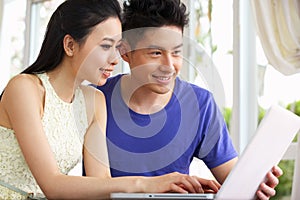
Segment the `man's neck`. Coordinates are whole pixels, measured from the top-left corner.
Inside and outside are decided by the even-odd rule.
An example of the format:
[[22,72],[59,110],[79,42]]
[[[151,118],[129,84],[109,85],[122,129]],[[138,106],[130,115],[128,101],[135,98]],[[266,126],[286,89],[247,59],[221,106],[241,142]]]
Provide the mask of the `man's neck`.
[[162,94],[156,93],[148,89],[147,86],[143,86],[138,88],[137,89],[133,81],[131,81],[129,76],[124,75],[122,78],[121,83],[121,94],[124,101],[130,109],[140,114],[152,114],[157,112],[161,110],[167,105],[170,100],[172,96],[172,91],[166,92],[168,93]]

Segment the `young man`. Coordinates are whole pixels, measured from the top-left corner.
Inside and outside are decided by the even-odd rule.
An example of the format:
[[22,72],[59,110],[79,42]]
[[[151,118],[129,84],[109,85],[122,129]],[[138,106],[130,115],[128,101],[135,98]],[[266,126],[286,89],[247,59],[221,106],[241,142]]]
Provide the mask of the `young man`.
[[[138,175],[155,176],[176,171],[188,174],[191,161],[194,156],[204,161],[219,182],[222,184],[238,159],[238,155],[233,146],[223,117],[215,102],[211,93],[197,86],[181,80],[177,76],[182,66],[183,60],[182,54],[183,50],[183,29],[188,22],[185,5],[178,0],[129,0],[124,3],[123,30],[124,42],[120,50],[123,59],[129,64],[131,72],[110,78],[104,86],[98,87],[105,94],[106,98],[108,116],[107,121],[107,139],[111,171],[112,176]],[[272,172],[266,175],[267,181],[261,185],[257,193],[258,199],[267,199],[275,194],[274,188],[278,183],[278,177],[282,172],[278,167],[274,167]]]

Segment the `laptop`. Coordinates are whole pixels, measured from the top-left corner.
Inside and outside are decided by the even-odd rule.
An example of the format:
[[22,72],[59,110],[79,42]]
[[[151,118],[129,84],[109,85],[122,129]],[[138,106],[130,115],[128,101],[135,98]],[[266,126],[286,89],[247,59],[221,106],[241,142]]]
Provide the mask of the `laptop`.
[[192,199],[203,200],[213,200],[215,196],[215,194],[199,194],[191,193],[187,194],[175,193],[112,193],[111,195],[111,199],[114,200],[114,199],[121,200],[135,200],[150,199],[154,200],[163,199],[176,200],[174,199],[188,200]]
[[255,135],[253,137],[243,152],[238,161],[228,176],[217,194],[190,194],[168,193],[111,193],[111,199],[115,200],[158,199],[170,199],[168,200],[177,199],[198,199],[237,200],[244,199],[242,200],[255,199],[255,194],[261,182],[263,182],[266,174],[273,166],[278,164],[300,128],[300,117],[280,106],[274,105],[268,110],[256,131]]

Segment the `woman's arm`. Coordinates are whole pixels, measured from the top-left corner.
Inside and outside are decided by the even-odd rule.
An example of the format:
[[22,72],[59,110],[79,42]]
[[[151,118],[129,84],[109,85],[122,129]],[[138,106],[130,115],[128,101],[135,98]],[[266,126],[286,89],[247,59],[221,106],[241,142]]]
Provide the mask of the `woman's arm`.
[[69,199],[84,199],[105,197],[106,192],[101,189],[106,183],[106,179],[69,176],[61,174],[59,170],[55,159],[44,132],[41,119],[43,113],[44,101],[44,88],[40,83],[38,78],[32,75],[23,75],[25,74],[17,76],[10,81],[6,89],[1,101],[8,116],[10,128],[14,130],[17,139],[25,159],[34,177],[44,193],[49,199]]
[[[94,167],[98,170],[87,169],[89,177],[69,176],[60,173],[55,159],[44,132],[41,118],[43,114],[44,100],[44,90],[38,78],[32,75],[26,75],[22,74],[12,79],[7,86],[1,102],[9,119],[9,128],[14,129],[16,136],[25,159],[34,177],[42,190],[48,199],[100,199],[109,198],[110,192],[164,192],[168,191],[181,192],[197,192],[202,191],[201,186],[195,178],[182,174],[174,173],[158,177],[147,178],[145,177],[129,177],[111,178],[109,174],[109,169],[105,162],[101,163],[96,160]],[[107,113],[100,109],[95,112],[101,111],[99,115],[92,120],[89,131],[100,128],[100,133],[104,133],[106,120],[98,122],[98,118]],[[91,161],[95,156],[85,152],[85,158],[90,156]],[[107,155],[103,154],[105,159]]]
[[86,177],[70,176],[61,174],[59,170],[55,159],[44,132],[41,119],[43,114],[44,100],[44,89],[38,78],[32,75],[24,75],[19,75],[12,79],[7,86],[1,102],[4,107],[10,123],[8,127],[13,129],[25,159],[32,173],[38,184],[48,199],[89,199],[104,198],[108,196],[105,185],[109,184],[107,179],[92,177]]
[[88,119],[89,127],[85,135],[84,142],[83,153],[86,176],[91,176],[105,178],[111,177],[109,167],[108,154],[107,150],[106,137],[106,123],[107,119],[106,104],[104,94],[98,90],[92,87],[82,86],[82,88],[85,98],[87,115]]

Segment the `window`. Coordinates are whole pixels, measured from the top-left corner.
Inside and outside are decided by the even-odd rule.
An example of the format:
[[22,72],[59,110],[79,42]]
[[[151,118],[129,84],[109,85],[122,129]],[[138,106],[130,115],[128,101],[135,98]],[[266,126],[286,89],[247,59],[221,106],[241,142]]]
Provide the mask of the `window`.
[[3,11],[1,16],[2,20],[0,24],[1,27],[0,32],[0,65],[1,67],[0,80],[1,78],[0,87],[1,92],[10,78],[21,71],[35,60],[40,48],[44,35],[47,23],[51,15],[56,8],[64,0],[32,0],[27,2],[23,0],[5,0],[0,2]]
[[23,49],[24,51],[25,41],[24,43],[25,25],[26,1],[22,0],[5,0],[0,2],[0,8],[2,8],[3,12],[0,12],[0,58],[0,66],[1,71],[0,76],[1,81],[0,82],[0,91],[4,88],[7,82],[11,77],[14,74],[20,71],[23,65],[24,54]]

